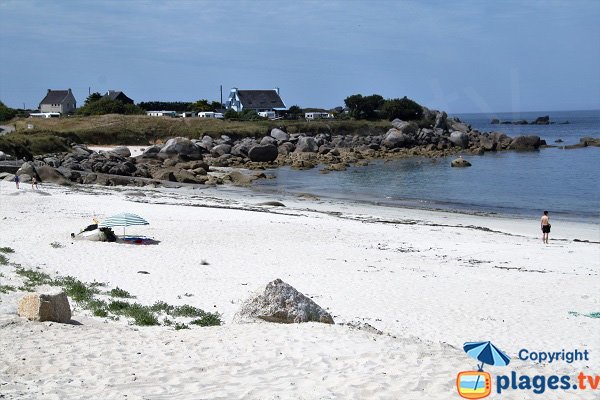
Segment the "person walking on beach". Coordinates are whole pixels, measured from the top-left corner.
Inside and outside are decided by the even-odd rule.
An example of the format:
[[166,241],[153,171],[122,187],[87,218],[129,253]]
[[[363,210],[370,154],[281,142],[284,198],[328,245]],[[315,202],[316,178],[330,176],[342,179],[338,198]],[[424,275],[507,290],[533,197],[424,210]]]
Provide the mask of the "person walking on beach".
[[543,214],[544,214],[541,218],[541,228],[543,235],[542,237],[543,243],[548,244],[548,238],[550,231],[551,225],[549,221],[548,212],[549,211],[544,211]]
[[35,177],[32,177],[31,183],[32,187],[32,191],[34,189],[38,189],[38,185],[37,181]]
[[19,185],[20,179],[18,175],[15,175],[14,179],[16,186],[17,191],[19,189]]

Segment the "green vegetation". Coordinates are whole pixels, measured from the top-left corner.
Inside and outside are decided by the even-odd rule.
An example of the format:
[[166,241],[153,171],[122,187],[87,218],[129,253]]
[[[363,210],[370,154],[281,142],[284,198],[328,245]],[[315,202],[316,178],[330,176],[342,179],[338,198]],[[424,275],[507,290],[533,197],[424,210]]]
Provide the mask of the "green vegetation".
[[204,327],[209,326],[216,326],[221,325],[222,322],[218,313],[205,313],[204,315],[197,319],[192,320],[190,323],[196,325]]
[[116,287],[108,292],[108,293],[111,297],[126,298],[135,298],[135,296],[133,296],[128,292],[118,287]]
[[7,265],[8,263],[8,259],[5,255],[1,254],[0,255],[0,265]]
[[0,137],[0,150],[6,153],[14,156],[18,158],[23,158],[32,159],[33,155],[57,152],[67,152],[70,148],[66,139],[57,135],[42,133],[32,135],[20,133],[11,133]]
[[423,110],[422,106],[405,96],[401,99],[391,99],[385,100],[382,96],[375,94],[368,96],[363,96],[359,93],[348,97],[344,100],[346,105],[350,111],[350,116],[356,119],[371,119],[386,118],[390,120],[397,118],[407,121],[418,121],[422,119],[423,115]]
[[14,250],[12,248],[8,247],[0,247],[0,253],[11,254],[9,253],[14,253]]
[[[189,323],[200,326],[222,325],[221,316],[217,313],[209,313],[190,305],[174,306],[158,300],[153,306],[147,306],[122,300],[105,301],[96,297],[102,292],[98,289],[106,284],[97,282],[85,283],[71,276],[52,278],[46,273],[36,270],[26,269],[17,264],[14,264],[16,274],[22,277],[24,282],[18,290],[27,291],[34,291],[39,285],[48,285],[62,287],[67,295],[85,309],[90,310],[94,316],[117,319],[120,315],[133,319],[134,324],[144,326],[161,325],[158,318],[159,314],[166,314],[175,318],[180,317],[197,318]],[[128,292],[117,287],[106,293],[113,297],[126,298],[135,298]],[[0,293],[6,293],[17,290],[14,286],[6,285],[0,285]],[[177,322],[174,326],[176,330],[189,328],[187,324]],[[164,317],[162,325],[173,326],[173,321]],[[13,252],[11,248],[3,247],[0,252],[5,253]],[[0,253],[0,260],[4,260],[4,265],[8,264],[8,258]]]
[[12,291],[16,291],[17,290],[14,286],[8,285],[4,285],[0,284],[0,293],[6,294]]
[[15,117],[17,114],[17,110],[7,107],[4,103],[0,101],[0,122],[4,121],[8,121]]
[[97,98],[97,93],[90,95],[86,101],[84,106],[77,109],[76,114],[86,116],[95,115],[118,114],[130,115],[141,114],[145,114],[143,109],[133,104],[128,104],[118,100],[113,100],[107,97]]

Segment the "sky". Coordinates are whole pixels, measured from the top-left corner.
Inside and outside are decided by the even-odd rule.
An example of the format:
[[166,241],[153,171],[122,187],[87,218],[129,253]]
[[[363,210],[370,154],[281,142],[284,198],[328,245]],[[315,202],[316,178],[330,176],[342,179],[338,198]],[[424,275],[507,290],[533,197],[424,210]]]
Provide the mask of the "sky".
[[386,98],[408,97],[425,106],[454,113],[540,111],[600,109],[600,1],[573,0],[569,1],[356,1],[229,0],[219,1],[172,1],[0,0],[0,101],[13,108],[36,108],[48,89],[72,89],[80,106],[90,91],[122,90],[135,101],[173,101],[220,100],[219,87],[223,86],[224,100],[232,86],[241,89],[269,89],[278,87],[286,106],[334,108],[343,105],[345,98],[353,94],[379,94]]

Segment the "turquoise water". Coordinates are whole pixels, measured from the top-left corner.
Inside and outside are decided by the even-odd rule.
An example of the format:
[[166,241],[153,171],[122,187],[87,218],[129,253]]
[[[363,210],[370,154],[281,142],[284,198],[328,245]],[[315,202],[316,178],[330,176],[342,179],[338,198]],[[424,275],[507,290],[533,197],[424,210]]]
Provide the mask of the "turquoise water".
[[[318,169],[299,171],[286,168],[271,171],[278,179],[260,181],[256,189],[284,193],[311,193],[319,196],[399,206],[525,216],[537,216],[545,209],[552,214],[570,219],[600,222],[600,147],[569,150],[553,148],[530,152],[508,152],[488,153],[482,156],[464,156],[474,165],[469,168],[450,168],[450,161],[453,157],[435,160],[419,158],[392,161],[388,162],[378,161],[367,167],[354,167],[342,172],[321,175]],[[489,114],[471,114],[459,115],[460,119],[483,131],[502,131],[512,136],[520,134],[538,134],[550,144],[560,138],[567,144],[579,142],[579,137],[588,136],[600,137],[600,112],[553,112],[523,113],[516,117],[512,114],[497,114],[491,117],[503,120],[526,119],[531,120],[542,115],[550,115],[552,121],[570,120],[569,125],[526,126],[491,125]]]

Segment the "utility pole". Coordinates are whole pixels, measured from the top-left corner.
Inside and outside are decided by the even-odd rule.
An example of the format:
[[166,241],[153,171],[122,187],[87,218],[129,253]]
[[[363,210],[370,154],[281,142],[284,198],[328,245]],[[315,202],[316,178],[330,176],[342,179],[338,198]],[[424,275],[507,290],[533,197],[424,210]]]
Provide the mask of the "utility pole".
[[88,96],[91,95],[91,87],[88,87]]
[[222,85],[220,85],[220,98],[221,108],[223,105],[223,94]]

